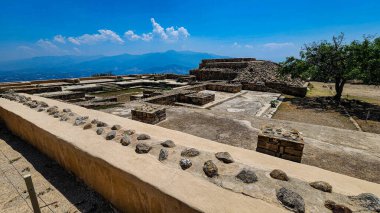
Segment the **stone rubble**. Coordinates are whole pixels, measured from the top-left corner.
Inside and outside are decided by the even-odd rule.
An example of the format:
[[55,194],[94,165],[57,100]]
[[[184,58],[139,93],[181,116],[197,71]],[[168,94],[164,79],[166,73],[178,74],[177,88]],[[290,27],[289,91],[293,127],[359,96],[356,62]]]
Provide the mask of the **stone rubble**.
[[209,160],[204,163],[203,170],[206,175],[211,178],[217,176],[218,176],[218,169],[216,165],[211,161],[213,160]]
[[227,164],[231,163],[235,162],[234,161],[231,155],[227,152],[217,152],[216,154],[215,152],[215,157],[219,160]]
[[167,140],[161,143],[162,146],[167,148],[171,148],[175,147],[175,143],[171,140]]
[[124,146],[129,146],[127,145],[131,144],[131,140],[129,136],[125,135],[120,139],[120,143]]
[[245,169],[241,170],[238,174],[237,176],[236,174],[236,178],[242,181],[247,184],[256,182],[258,179],[254,171],[250,170]]
[[160,150],[159,157],[159,161],[163,161],[167,159],[168,157],[168,150],[163,148]]
[[190,159],[181,159],[179,163],[180,167],[184,170],[185,170],[191,167],[192,165],[192,163]]
[[187,148],[181,152],[181,156],[184,157],[195,157],[199,155],[200,153],[197,149],[193,148]]
[[147,140],[151,138],[149,135],[145,134],[140,134],[137,136],[137,140]]
[[277,190],[276,195],[277,199],[286,207],[291,210],[297,213],[304,213],[305,211],[305,206],[304,199],[297,193],[286,188],[282,187],[281,189]]
[[316,181],[309,184],[309,185],[314,188],[324,192],[328,192],[331,193],[332,191],[332,187],[329,183],[322,181]]
[[115,138],[116,136],[116,132],[117,131],[114,130],[110,131],[108,134],[107,132],[106,139],[107,140],[111,140]]
[[144,143],[138,143],[136,146],[135,152],[139,154],[145,154],[149,152],[152,148],[152,147]]
[[334,213],[352,213],[352,210],[347,207],[343,205],[338,204],[333,201],[329,200],[326,200],[324,204],[324,206],[328,209],[329,209]]
[[270,174],[270,175],[272,178],[284,181],[288,181],[289,179],[287,175],[284,171],[277,169],[273,170]]

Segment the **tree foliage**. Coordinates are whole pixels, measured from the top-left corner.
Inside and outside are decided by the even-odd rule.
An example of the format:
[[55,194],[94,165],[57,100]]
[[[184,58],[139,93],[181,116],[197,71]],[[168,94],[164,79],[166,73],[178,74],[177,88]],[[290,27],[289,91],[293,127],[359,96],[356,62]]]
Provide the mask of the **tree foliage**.
[[380,37],[376,38],[370,37],[364,37],[363,41],[359,41],[355,40],[348,44],[344,43],[344,34],[340,34],[339,36],[334,36],[331,41],[326,41],[314,42],[305,46],[300,53],[300,58],[288,57],[285,62],[281,63],[282,67],[280,70],[283,74],[290,74],[294,77],[300,77],[304,79],[308,79],[326,82],[334,82],[336,93],[335,99],[340,100],[345,83],[349,80],[362,80],[368,84],[380,84]]

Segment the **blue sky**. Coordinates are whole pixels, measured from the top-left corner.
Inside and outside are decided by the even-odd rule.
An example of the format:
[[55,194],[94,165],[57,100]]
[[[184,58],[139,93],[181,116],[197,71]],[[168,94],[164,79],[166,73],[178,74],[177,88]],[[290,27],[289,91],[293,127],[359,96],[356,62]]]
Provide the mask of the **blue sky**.
[[153,1],[123,1],[119,0],[105,1],[94,0],[90,1],[70,0],[63,1],[41,0],[0,0],[0,60],[6,60],[46,55],[112,55],[124,53],[138,54],[152,52],[171,50],[187,50],[213,53],[221,55],[241,57],[253,57],[278,61],[283,60],[286,56],[297,55],[303,44],[323,39],[327,39],[344,31],[347,41],[355,39],[361,39],[364,34],[378,34],[380,30],[380,0],[374,0],[290,0],[286,1],[280,0],[259,0],[231,0]]

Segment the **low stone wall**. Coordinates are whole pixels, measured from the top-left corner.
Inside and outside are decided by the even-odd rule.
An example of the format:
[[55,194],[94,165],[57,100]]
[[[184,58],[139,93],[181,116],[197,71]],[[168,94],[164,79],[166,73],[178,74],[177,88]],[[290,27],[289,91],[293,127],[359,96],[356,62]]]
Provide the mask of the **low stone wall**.
[[61,92],[63,93],[58,93],[46,94],[40,95],[43,97],[54,99],[65,100],[76,99],[80,99],[85,97],[85,93],[83,92]]
[[198,81],[218,80],[232,80],[236,78],[238,74],[237,72],[230,72],[221,70],[217,70],[213,71],[207,70],[196,69],[194,70],[190,70],[190,75],[194,75]]
[[235,84],[217,83],[209,83],[211,84],[207,84],[207,90],[218,91],[233,93],[237,93],[241,91],[242,89],[242,85],[240,84]]
[[195,94],[191,94],[182,96],[181,95],[178,101],[180,102],[192,104],[201,106],[211,102],[215,100],[215,94],[207,93],[193,93]]
[[136,120],[145,123],[152,124],[156,124],[166,119],[166,109],[162,107],[157,107],[145,105],[134,108],[131,111],[133,121],[134,120]]
[[223,58],[221,59],[204,59],[200,62],[205,63],[223,62],[243,62],[256,61],[256,58]]
[[50,92],[55,92],[62,91],[62,90],[61,86],[53,86],[51,87],[39,87],[29,88],[15,89],[14,91],[22,93],[33,94],[43,93]]
[[258,136],[258,140],[257,147],[256,151],[288,160],[301,163],[303,151],[304,145],[303,139],[297,130],[289,130],[272,126],[268,126],[263,128],[261,132]]
[[307,86],[299,87],[292,86],[280,83],[272,82],[263,83],[265,82],[258,83],[252,82],[245,82],[247,83],[242,83],[243,87],[241,87],[245,90],[251,90],[256,91],[269,92],[282,93],[299,97],[305,97],[307,92]]
[[215,62],[211,63],[201,63],[199,66],[199,68],[218,68],[238,69],[242,69],[248,67],[248,63],[246,62]]

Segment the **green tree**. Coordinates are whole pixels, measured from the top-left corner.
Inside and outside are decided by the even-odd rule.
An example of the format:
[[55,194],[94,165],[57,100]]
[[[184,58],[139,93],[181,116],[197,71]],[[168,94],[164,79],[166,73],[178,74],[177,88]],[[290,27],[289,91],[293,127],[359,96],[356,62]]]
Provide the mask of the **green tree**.
[[363,41],[354,41],[349,44],[344,44],[344,34],[340,34],[339,36],[334,36],[331,41],[314,42],[308,45],[305,45],[300,54],[300,58],[288,57],[285,62],[281,63],[282,67],[280,70],[283,74],[290,74],[294,77],[300,77],[304,79],[310,79],[318,81],[330,82],[334,82],[336,94],[334,98],[339,101],[341,98],[344,86],[348,80],[356,79],[361,80],[367,83],[375,84],[380,82],[380,38],[373,39],[369,37],[365,37]]

